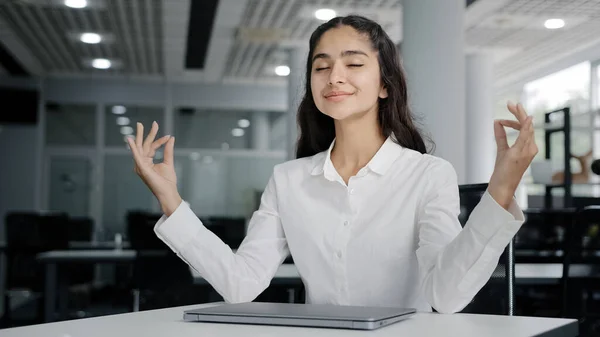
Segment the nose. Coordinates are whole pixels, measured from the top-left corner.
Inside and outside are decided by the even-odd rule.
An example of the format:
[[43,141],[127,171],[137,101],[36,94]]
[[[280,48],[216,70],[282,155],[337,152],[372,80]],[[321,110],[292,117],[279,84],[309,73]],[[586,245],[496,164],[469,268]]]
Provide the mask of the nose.
[[345,82],[345,70],[344,65],[340,62],[334,62],[332,66],[331,71],[329,75],[329,85],[346,83]]

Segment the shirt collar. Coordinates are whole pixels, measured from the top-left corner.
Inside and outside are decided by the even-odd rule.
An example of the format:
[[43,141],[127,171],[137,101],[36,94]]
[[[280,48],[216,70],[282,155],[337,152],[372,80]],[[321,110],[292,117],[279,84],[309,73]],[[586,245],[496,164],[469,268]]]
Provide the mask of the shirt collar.
[[[366,166],[372,171],[380,175],[384,175],[387,171],[400,155],[403,149],[403,147],[395,142],[393,136],[389,136],[371,160]],[[326,178],[333,180],[337,174],[334,166],[331,160],[331,152],[335,143],[335,139],[334,139],[327,150],[317,154],[313,157],[312,162],[311,175],[317,175],[324,174]]]

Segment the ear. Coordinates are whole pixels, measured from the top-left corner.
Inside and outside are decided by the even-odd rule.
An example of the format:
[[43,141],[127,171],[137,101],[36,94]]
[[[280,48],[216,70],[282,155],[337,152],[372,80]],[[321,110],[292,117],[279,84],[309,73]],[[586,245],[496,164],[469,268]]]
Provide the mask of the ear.
[[382,86],[382,87],[379,94],[379,98],[382,98],[383,99],[388,97],[388,92],[386,87],[384,86]]

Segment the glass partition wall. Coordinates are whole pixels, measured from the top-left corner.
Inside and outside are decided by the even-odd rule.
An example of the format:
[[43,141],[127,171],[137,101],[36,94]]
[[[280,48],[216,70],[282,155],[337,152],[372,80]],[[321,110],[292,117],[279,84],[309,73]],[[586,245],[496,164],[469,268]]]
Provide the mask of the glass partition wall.
[[[265,187],[275,165],[286,160],[285,147],[286,119],[283,112],[265,111],[213,109],[189,107],[166,108],[165,106],[121,103],[73,104],[47,101],[42,112],[46,118],[42,119],[44,133],[42,207],[46,210],[61,211],[73,216],[88,216],[95,221],[95,240],[111,240],[116,233],[126,237],[126,219],[128,212],[139,211],[160,215],[160,208],[156,199],[133,170],[133,160],[125,140],[136,133],[136,122],[144,123],[146,135],[154,120],[160,125],[158,137],[166,135],[169,129],[176,139],[175,152],[175,163],[180,193],[200,218],[222,218],[231,217],[248,219],[256,208],[257,198]],[[162,161],[162,149],[155,157]]]

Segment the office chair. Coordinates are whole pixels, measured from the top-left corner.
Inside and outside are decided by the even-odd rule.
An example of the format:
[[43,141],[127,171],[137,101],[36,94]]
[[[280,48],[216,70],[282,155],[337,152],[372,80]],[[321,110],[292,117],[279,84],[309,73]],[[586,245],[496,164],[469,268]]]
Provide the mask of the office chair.
[[[514,312],[514,284],[515,280],[514,271],[514,260],[513,241],[512,239],[500,257],[498,265],[485,286],[479,291],[470,304],[460,312],[467,313],[490,314],[500,314],[512,316]],[[460,224],[464,227],[471,213],[487,190],[488,184],[484,183],[482,184],[468,184],[459,186],[460,205],[461,211],[459,217]]]
[[600,311],[600,306],[594,297],[594,293],[597,293],[599,288],[597,280],[593,275],[593,272],[585,277],[569,278],[564,276],[569,274],[572,265],[587,265],[592,270],[596,269],[600,262],[600,206],[596,205],[591,205],[579,209],[575,215],[575,219],[567,232],[567,240],[568,244],[563,262],[563,267],[564,290],[565,294],[564,299],[563,316],[571,318],[599,317]]
[[37,254],[47,251],[67,249],[68,245],[67,231],[68,217],[65,213],[46,213],[42,214],[38,212],[14,211],[7,214],[5,219],[6,257],[7,264],[6,273],[6,282],[4,298],[4,315],[2,319],[3,326],[10,327],[16,322],[11,315],[10,299],[8,290],[15,289],[28,289],[32,294],[31,298],[34,303],[35,311],[35,316],[32,321],[26,323],[41,323],[43,318],[44,292],[44,277],[39,275],[44,275],[43,265],[39,264],[36,258]]

